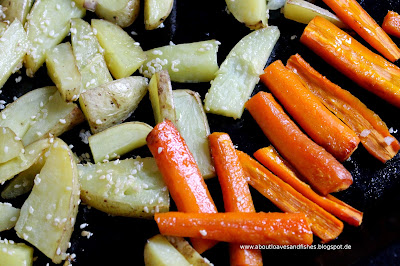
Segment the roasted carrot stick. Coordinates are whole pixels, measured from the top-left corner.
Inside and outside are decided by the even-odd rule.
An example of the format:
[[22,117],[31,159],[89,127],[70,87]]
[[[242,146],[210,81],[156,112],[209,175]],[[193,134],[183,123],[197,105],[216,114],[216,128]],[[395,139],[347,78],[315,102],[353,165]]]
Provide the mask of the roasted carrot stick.
[[272,202],[283,211],[293,213],[301,212],[305,214],[310,222],[312,232],[325,242],[332,240],[339,236],[343,229],[343,223],[335,217],[313,202],[305,197],[291,186],[276,176],[248,155],[242,152],[236,151],[245,170],[248,174],[250,178],[249,183],[252,186]]
[[366,41],[389,60],[393,62],[400,58],[400,49],[396,45],[380,26],[375,21],[361,6],[356,0],[323,0],[336,14],[341,20],[355,31]]
[[400,38],[400,16],[397,12],[389,11],[387,15],[385,17],[383,22],[382,27],[385,32],[394,36]]
[[[173,199],[179,211],[196,213],[195,212],[213,213],[218,212],[215,205],[193,156],[189,150],[184,140],[181,136],[179,132],[170,120],[165,120],[154,127],[147,137],[147,144],[156,161],[158,167]],[[200,254],[217,243],[213,241],[208,241],[201,239],[191,239],[193,246]]]
[[297,126],[285,113],[281,107],[269,93],[259,92],[246,103],[246,107],[263,131],[266,136],[277,149],[283,157],[289,161],[304,177],[311,186],[324,195],[346,189],[352,184],[352,178],[350,173],[329,153],[306,136]]
[[354,131],[347,126],[338,118],[324,106],[322,102],[308,89],[304,86],[299,78],[291,71],[286,68],[279,59],[264,69],[264,74],[260,76],[262,81],[283,106],[286,110],[307,134],[318,144],[324,148],[340,161],[345,161],[352,154],[359,144],[360,140]]
[[166,213],[155,213],[155,220],[161,234],[174,236],[202,238],[233,243],[240,243],[256,245],[261,244],[276,244],[280,245],[303,244],[308,245],[312,243],[312,234],[309,223],[306,217],[303,213],[242,213],[238,212],[216,213],[194,213],[168,212]]
[[398,152],[400,148],[400,144],[390,133],[385,123],[381,120],[379,116],[369,109],[357,98],[350,93],[331,82],[310,66],[299,54],[290,57],[286,66],[299,76],[305,86],[317,97],[323,102],[325,106],[358,134],[364,147],[375,157],[384,163],[395,156]]
[[374,53],[353,38],[348,34],[338,28],[327,20],[320,17],[315,17],[308,25],[301,36],[300,41],[311,49],[322,58],[345,75],[357,83],[362,87],[374,93],[395,106],[400,107],[400,68],[389,62],[382,57]]
[[[228,134],[224,133],[215,132],[208,136],[212,156],[222,192],[226,212],[255,212],[251,194],[246,179],[245,173],[241,165],[232,142]],[[261,251],[256,249],[252,250],[241,249],[240,244],[232,243],[230,245],[230,265],[263,265]]]
[[[328,195],[326,197],[320,195],[313,191],[310,186],[303,182],[300,175],[287,161],[282,158],[272,146],[271,146],[257,150],[254,154],[254,157],[273,173],[291,186],[304,196],[338,218],[354,226],[359,226],[362,221],[363,213],[348,205],[332,196]],[[328,196],[336,200],[327,199]]]

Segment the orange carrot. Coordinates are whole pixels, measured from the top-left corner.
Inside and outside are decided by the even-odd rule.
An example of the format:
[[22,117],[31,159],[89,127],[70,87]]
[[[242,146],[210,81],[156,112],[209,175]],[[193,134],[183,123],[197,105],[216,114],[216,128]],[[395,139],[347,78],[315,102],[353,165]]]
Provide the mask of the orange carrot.
[[394,36],[400,38],[400,16],[398,13],[391,11],[389,11],[387,15],[385,17],[383,22],[382,27],[385,32]]
[[[193,156],[189,150],[184,140],[181,136],[179,132],[170,120],[165,120],[154,127],[147,137],[147,144],[156,161],[158,167],[173,199],[179,211],[195,213],[193,212],[214,213],[218,211],[215,205]],[[215,245],[216,242],[199,239],[191,239],[193,246],[200,254]]]
[[352,184],[352,178],[350,173],[329,153],[306,136],[297,126],[285,113],[281,107],[269,93],[259,92],[246,103],[246,107],[271,142],[285,159],[289,161],[304,177],[311,186],[324,195],[346,189]]
[[260,77],[263,82],[293,118],[315,142],[324,148],[340,161],[345,161],[352,154],[359,144],[360,140],[353,130],[347,126],[323,105],[323,103],[308,89],[304,87],[300,79],[291,71],[286,68],[279,59],[266,68]]
[[400,58],[400,49],[396,45],[380,26],[375,21],[361,6],[356,0],[323,0],[336,14],[341,20],[355,31],[366,41],[373,47],[388,59],[393,62]]
[[358,99],[349,92],[330,82],[327,78],[323,76],[310,66],[299,54],[290,57],[286,66],[299,76],[305,86],[317,97],[323,102],[326,107],[343,121],[359,135],[361,142],[367,150],[371,154],[384,163],[395,156],[400,149],[400,144],[390,133],[385,123],[373,111],[369,109]]
[[[362,221],[363,213],[348,205],[332,196],[328,195],[325,197],[318,194],[313,191],[310,186],[303,182],[300,175],[287,161],[282,158],[272,146],[271,146],[257,150],[254,154],[254,157],[264,165],[268,169],[299,192],[304,196],[340,219],[354,226],[359,226]],[[329,196],[334,200],[328,199]]]
[[343,223],[335,217],[310,200],[305,197],[288,184],[273,174],[260,164],[245,153],[238,151],[237,153],[244,168],[250,177],[249,184],[252,186],[284,212],[295,213],[300,212],[306,215],[311,224],[311,229],[315,235],[321,238],[325,243],[332,240],[339,236],[343,229]]
[[[251,194],[246,179],[245,173],[241,165],[232,142],[228,134],[215,132],[208,136],[212,156],[217,174],[221,187],[226,212],[255,212]],[[230,265],[263,265],[261,251],[259,250],[250,250],[241,249],[239,244],[230,243]]]
[[362,87],[374,93],[395,106],[400,107],[400,68],[384,59],[384,58],[374,53],[343,31],[325,19],[320,17],[315,17],[308,25],[301,36],[300,41],[311,49],[322,58],[345,75],[357,83]]
[[233,243],[240,243],[256,245],[260,244],[264,245],[268,244],[287,245],[299,244],[310,245],[313,241],[309,223],[306,217],[303,213],[242,213],[238,212],[216,213],[194,213],[168,212],[166,213],[155,213],[155,220],[161,234],[174,236],[202,238]]

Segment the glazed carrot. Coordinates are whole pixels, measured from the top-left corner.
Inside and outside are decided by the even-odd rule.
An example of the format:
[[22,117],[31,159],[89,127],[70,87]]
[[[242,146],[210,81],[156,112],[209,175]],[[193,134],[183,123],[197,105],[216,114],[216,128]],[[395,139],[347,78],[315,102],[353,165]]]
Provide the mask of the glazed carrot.
[[[225,211],[228,212],[255,212],[251,194],[246,179],[245,173],[241,165],[232,142],[228,134],[224,133],[215,132],[208,136],[211,151],[217,175],[220,183],[223,196]],[[246,250],[240,248],[240,244],[232,243],[230,245],[230,265],[263,265],[261,251],[256,249],[252,250],[250,249]]]
[[383,22],[382,27],[385,32],[394,36],[400,38],[400,16],[398,13],[391,11],[389,11],[387,15],[385,17]]
[[357,83],[362,87],[374,93],[395,106],[400,107],[400,68],[384,59],[384,58],[374,53],[353,38],[348,34],[338,28],[327,20],[320,17],[316,17],[308,24],[299,40],[322,58],[345,75]]
[[289,161],[304,177],[311,186],[324,195],[346,189],[352,184],[352,178],[350,173],[329,153],[306,136],[297,126],[285,113],[281,107],[269,93],[259,92],[246,103],[246,107],[263,131],[267,137],[285,159]]
[[165,213],[155,213],[155,220],[161,234],[174,236],[202,238],[233,243],[240,243],[256,245],[261,244],[271,244],[284,245],[303,244],[308,245],[312,243],[312,234],[309,223],[306,217],[303,213],[247,213],[245,214],[237,212],[217,213],[194,213],[169,212]]
[[335,217],[313,202],[305,197],[291,186],[272,173],[248,155],[242,152],[236,151],[244,168],[250,177],[249,184],[252,186],[284,212],[295,213],[301,212],[305,214],[310,222],[313,233],[323,240],[324,243],[332,240],[339,236],[343,229],[343,223]]
[[400,58],[400,49],[396,45],[380,26],[375,21],[361,6],[356,0],[323,0],[336,14],[341,20],[355,31],[366,41],[389,60],[393,62]]
[[[282,158],[272,146],[271,146],[257,150],[254,154],[254,157],[262,164],[273,173],[291,186],[304,196],[318,205],[328,212],[353,226],[359,226],[362,221],[363,213],[350,206],[330,195],[325,196],[322,196],[313,191],[310,186],[303,182],[300,175],[287,161]],[[327,197],[330,196],[330,199]]]
[[264,74],[260,76],[262,81],[283,106],[286,110],[301,127],[315,142],[324,148],[340,161],[345,161],[352,154],[359,144],[360,140],[354,131],[347,126],[338,118],[324,106],[322,102],[308,89],[304,86],[299,78],[291,71],[286,68],[279,59],[264,69]]
[[305,86],[317,97],[323,102],[325,106],[359,135],[361,142],[368,152],[384,163],[394,157],[398,152],[400,148],[400,144],[390,133],[385,123],[381,120],[379,116],[369,109],[357,98],[347,91],[334,84],[311,67],[299,54],[290,57],[286,66],[299,76]]
[[[154,127],[147,137],[147,144],[156,161],[158,167],[173,199],[179,211],[195,213],[196,212],[213,213],[218,212],[198,167],[184,140],[181,136],[179,132],[170,120],[165,120]],[[200,254],[217,243],[216,242],[199,239],[192,239],[192,245]]]

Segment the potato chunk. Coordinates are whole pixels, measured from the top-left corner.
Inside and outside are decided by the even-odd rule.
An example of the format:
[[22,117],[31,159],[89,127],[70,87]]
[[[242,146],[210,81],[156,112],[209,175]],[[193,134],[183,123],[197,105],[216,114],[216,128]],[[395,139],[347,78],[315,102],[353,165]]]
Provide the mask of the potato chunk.
[[208,259],[204,258],[190,245],[188,241],[181,237],[167,236],[164,237],[182,254],[191,265],[196,266],[211,266],[213,265]]
[[259,80],[259,75],[263,73],[263,69],[280,35],[278,28],[274,26],[270,26],[253,32],[241,39],[230,52],[218,71],[209,91],[205,98],[205,111],[212,113],[232,117],[236,119],[241,117],[244,110],[244,104],[249,98]]
[[288,0],[285,4],[283,9],[283,13],[286,18],[300,23],[307,24],[316,16],[321,16],[328,20],[337,26],[341,28],[348,28],[348,26],[341,21],[338,17],[329,11],[304,0]]
[[135,149],[146,145],[146,138],[152,129],[152,127],[145,123],[139,122],[128,122],[122,124],[111,127],[99,133],[93,135],[88,138],[89,144],[95,163],[102,162],[104,159],[111,160],[117,157],[125,154]]
[[0,196],[5,199],[12,199],[24,194],[30,192],[34,184],[34,179],[36,175],[40,173],[40,171],[45,163],[44,156],[40,156],[35,163],[12,179],[5,187]]
[[157,235],[147,240],[144,250],[144,260],[146,266],[167,266],[171,265],[180,266],[187,266],[191,265],[179,251],[173,246],[171,244],[163,235]]
[[146,93],[147,89],[147,80],[142,77],[128,77],[107,83],[82,93],[80,99],[81,107],[89,123],[92,133],[97,133],[122,122],[130,116]]
[[52,49],[48,50],[46,56],[46,64],[49,76],[55,84],[61,94],[63,99],[68,102],[75,101],[79,98],[81,86],[81,75],[77,67],[75,58],[72,51],[71,44],[67,42],[58,45]]
[[220,43],[214,40],[206,41],[174,45],[170,45],[161,47],[146,51],[147,59],[139,69],[140,72],[146,77],[151,78],[153,74],[162,70],[167,70],[172,81],[179,82],[208,82],[214,79],[216,71],[218,70],[217,57],[218,46]]
[[79,192],[79,188],[77,167],[71,151],[65,143],[60,139],[55,139],[54,143],[49,150],[49,155],[40,173],[36,178],[35,184],[31,193],[21,209],[20,217],[15,228],[18,236],[35,246],[55,263],[59,263],[66,257],[65,253],[72,233],[78,210]]
[[33,252],[34,252],[33,248],[26,245],[22,243],[15,243],[12,241],[6,239],[2,240],[0,238],[0,265],[15,266],[23,265],[24,266],[32,266],[33,260]]
[[47,104],[42,108],[47,112],[41,112],[41,114],[36,116],[35,120],[22,139],[24,145],[27,145],[33,142],[49,135],[58,136],[84,121],[84,115],[76,104],[72,103],[68,103],[64,101],[60,93],[56,91],[49,100]]
[[108,67],[114,78],[118,79],[130,76],[139,68],[146,59],[146,56],[139,44],[137,43],[121,28],[119,26],[105,20],[93,19],[91,22],[92,26],[97,32],[96,36],[104,50],[104,56]]
[[19,137],[17,137],[13,131],[6,127],[0,127],[0,163],[3,163],[15,158],[16,157],[21,153],[24,147]]
[[20,209],[16,208],[15,208],[9,203],[0,203],[0,214],[1,212],[0,219],[0,232],[3,231],[8,230],[14,227],[20,214]]
[[98,16],[116,24],[123,28],[130,26],[134,22],[138,15],[140,10],[140,0],[97,0],[97,3],[95,11]]
[[28,49],[29,43],[24,29],[22,25],[18,20],[14,20],[8,27],[3,34],[0,39],[0,89],[1,89],[10,76],[22,67],[22,62],[25,55]]
[[25,147],[25,153],[22,153],[17,157],[7,162],[0,165],[0,183],[1,183],[10,179],[29,168],[35,163],[39,160],[43,153],[50,145],[48,139],[42,139],[31,144]]
[[150,99],[153,111],[156,124],[161,122],[166,119],[176,124],[176,117],[174,103],[174,98],[173,98],[171,81],[168,73],[166,70],[162,70],[162,71],[155,73],[151,79],[148,87]]
[[152,218],[155,212],[165,212],[169,210],[169,193],[155,162],[154,158],[143,158],[139,159],[129,159],[104,163],[82,165],[78,165],[79,174],[81,186],[81,195],[82,201],[97,209],[113,215],[133,217],[141,217]]
[[89,23],[79,18],[71,19],[71,41],[78,68],[80,71],[89,64],[91,59],[97,54],[101,54],[100,50],[101,50],[100,44],[95,36]]
[[215,176],[215,171],[211,157],[208,139],[210,132],[208,121],[205,113],[204,112],[203,106],[198,93],[188,90],[174,90],[173,93],[175,107],[175,111],[177,119],[176,125],[194,157],[198,165],[203,178],[210,178]]
[[42,110],[44,105],[49,101],[49,97],[57,91],[56,87],[47,87],[36,89],[26,94],[19,98],[14,102],[8,105],[5,109],[0,112],[0,126],[9,128],[20,138],[22,138],[29,128],[31,124],[32,120],[32,116],[36,115]]
[[34,1],[32,0],[2,0],[1,2],[0,0],[0,5],[1,5],[7,9],[4,11],[5,17],[4,21],[5,20],[12,22],[16,19],[18,19],[23,25],[25,24],[27,15],[31,8]]
[[147,30],[151,30],[155,29],[168,17],[171,12],[173,5],[174,1],[172,0],[145,0],[144,7],[144,13],[145,29]]
[[35,2],[28,16],[26,26],[28,39],[31,43],[25,59],[26,75],[32,77],[45,61],[45,54],[48,49],[52,48],[61,42],[68,34],[70,27],[70,19],[72,18],[83,17],[85,14],[85,10],[77,6],[73,0],[43,0]]
[[228,9],[232,14],[238,21],[243,23],[251,29],[257,29],[268,26],[267,1],[263,0],[238,0],[234,1],[230,0],[226,0],[226,2]]
[[1,38],[8,26],[7,23],[3,22],[0,21],[0,36]]

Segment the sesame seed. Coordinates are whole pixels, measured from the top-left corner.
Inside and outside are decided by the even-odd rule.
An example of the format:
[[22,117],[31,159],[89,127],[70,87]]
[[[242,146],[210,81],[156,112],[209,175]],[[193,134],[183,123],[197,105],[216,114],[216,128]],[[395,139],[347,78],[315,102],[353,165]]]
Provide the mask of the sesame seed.
[[32,214],[34,213],[34,210],[32,206],[29,206],[29,213]]
[[102,122],[100,119],[98,119],[94,122],[99,125],[103,123]]
[[162,146],[161,148],[160,146],[158,149],[158,154],[160,154],[163,150]]
[[58,121],[62,124],[66,124],[66,120],[65,119],[61,119]]
[[201,230],[199,231],[202,236],[206,236],[207,235],[207,231],[205,230]]
[[8,153],[9,148],[7,147],[9,146],[5,146],[4,148],[4,152],[7,153]]

